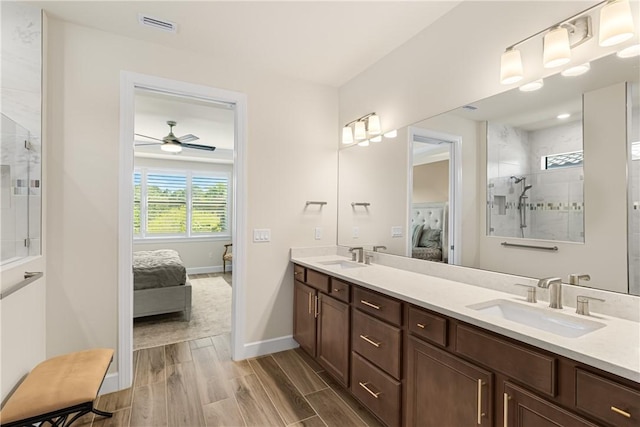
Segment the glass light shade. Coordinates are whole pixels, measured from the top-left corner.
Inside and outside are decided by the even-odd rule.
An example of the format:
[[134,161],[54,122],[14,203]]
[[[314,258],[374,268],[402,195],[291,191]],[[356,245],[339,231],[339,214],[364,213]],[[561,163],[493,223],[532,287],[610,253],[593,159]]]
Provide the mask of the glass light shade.
[[558,27],[545,34],[543,41],[543,64],[545,68],[554,68],[565,64],[569,62],[571,58],[571,53],[568,32],[566,28]]
[[358,146],[362,146],[363,147],[369,146],[369,140],[365,140],[360,142],[359,141]]
[[572,77],[581,75],[589,71],[590,69],[590,63],[585,63],[583,64],[571,67],[566,69],[561,72],[561,75],[567,77]]
[[616,55],[620,58],[631,58],[640,55],[640,44],[637,44],[630,46],[619,51]]
[[558,115],[557,114],[557,119],[566,119],[570,117],[572,115],[569,113],[563,113]]
[[361,140],[366,139],[366,133],[365,124],[363,121],[359,121],[355,123],[355,127],[354,136],[355,140]]
[[165,142],[160,147],[162,151],[173,153],[178,153],[182,151],[182,149],[181,145],[174,142]]
[[350,126],[344,126],[342,130],[342,143],[345,144],[352,144],[354,141],[353,134],[352,130]]
[[502,54],[501,58],[500,79],[501,84],[511,84],[520,81],[523,77],[523,70],[520,51],[516,49],[508,49]]
[[370,137],[370,141],[375,143],[383,141],[382,140],[382,136],[378,135],[378,136],[371,138]]
[[397,137],[397,130],[393,130],[388,132],[383,135],[385,138],[393,138]]
[[634,32],[634,26],[630,6],[628,0],[616,0],[608,3],[601,9],[600,14],[599,45],[604,47],[611,46],[624,42],[633,36]]
[[519,90],[523,92],[530,92],[535,91],[541,89],[544,85],[543,79],[540,79],[524,84],[519,87]]
[[381,132],[381,128],[380,119],[378,115],[374,114],[368,117],[368,131],[369,135],[379,135]]

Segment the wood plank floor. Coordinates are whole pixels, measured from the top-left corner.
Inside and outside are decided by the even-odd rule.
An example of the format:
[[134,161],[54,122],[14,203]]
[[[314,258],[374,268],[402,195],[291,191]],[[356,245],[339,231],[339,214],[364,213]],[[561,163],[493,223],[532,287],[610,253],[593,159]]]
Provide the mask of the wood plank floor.
[[88,415],[73,425],[85,427],[194,427],[307,426],[332,427],[363,426],[382,427],[381,423],[338,385],[319,365],[299,349],[292,350],[238,362],[231,361],[229,334],[208,338],[139,350],[134,353],[134,383],[132,388],[98,397],[96,408],[115,412],[111,419]]

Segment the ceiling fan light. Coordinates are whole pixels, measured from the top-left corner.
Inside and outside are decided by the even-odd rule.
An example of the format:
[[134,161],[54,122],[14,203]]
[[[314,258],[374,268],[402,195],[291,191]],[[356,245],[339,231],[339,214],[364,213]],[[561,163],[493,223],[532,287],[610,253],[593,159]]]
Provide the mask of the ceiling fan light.
[[621,50],[615,55],[620,58],[631,58],[640,55],[640,44],[635,44]]
[[569,62],[571,58],[571,52],[568,31],[565,27],[557,27],[546,34],[543,39],[543,64],[545,68],[554,68],[565,64]]
[[518,82],[523,78],[523,69],[520,51],[516,49],[508,49],[501,55],[500,82],[506,85]]
[[381,132],[381,128],[380,119],[378,115],[374,113],[368,119],[368,131],[369,135],[379,135]]
[[616,0],[608,2],[601,10],[600,16],[599,45],[605,47],[612,46],[624,42],[633,36],[634,32],[634,26],[630,6],[628,0]]
[[352,144],[354,141],[353,133],[351,127],[349,126],[344,126],[342,130],[342,144]]
[[590,63],[586,63],[582,64],[568,68],[562,71],[560,75],[567,77],[573,77],[581,75],[589,71],[590,69]]
[[354,139],[357,140],[361,140],[366,139],[366,133],[365,124],[363,121],[359,121],[355,123]]
[[160,147],[162,151],[173,153],[178,153],[182,151],[182,149],[181,145],[174,142],[165,142]]
[[524,84],[519,87],[519,90],[523,92],[530,92],[535,91],[541,89],[544,85],[543,79],[540,79]]

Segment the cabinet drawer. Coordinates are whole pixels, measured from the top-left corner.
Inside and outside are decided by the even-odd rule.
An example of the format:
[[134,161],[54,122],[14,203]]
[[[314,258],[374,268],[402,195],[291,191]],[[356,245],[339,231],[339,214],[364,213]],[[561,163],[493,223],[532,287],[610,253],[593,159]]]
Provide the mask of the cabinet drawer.
[[350,285],[347,283],[335,278],[331,278],[330,295],[335,298],[345,302],[349,304],[350,298]]
[[411,307],[408,314],[408,326],[411,333],[419,337],[440,345],[445,347],[447,343],[447,320],[444,318],[417,308]]
[[479,363],[503,373],[529,387],[553,397],[556,393],[557,373],[556,375],[557,365],[555,358],[514,344],[463,325],[456,325],[456,340],[455,351],[459,354],[466,356]]
[[401,302],[385,296],[359,288],[354,288],[354,293],[353,297],[355,306],[359,309],[394,324],[395,325],[400,326],[402,321],[401,310]]
[[352,349],[357,352],[394,377],[400,379],[401,355],[401,331],[400,329],[374,318],[357,310],[353,310],[352,333]]
[[640,426],[640,392],[629,388],[610,380],[577,368],[576,373],[576,407],[582,411],[612,425],[623,427],[630,426]]
[[401,384],[397,381],[374,366],[356,353],[352,353],[352,372],[351,391],[360,401],[389,427],[396,427],[400,425],[401,403]]
[[311,286],[323,292],[328,293],[329,291],[329,276],[310,269],[306,269],[306,283]]
[[307,270],[303,267],[298,265],[294,265],[294,279],[304,283],[306,280],[305,274]]

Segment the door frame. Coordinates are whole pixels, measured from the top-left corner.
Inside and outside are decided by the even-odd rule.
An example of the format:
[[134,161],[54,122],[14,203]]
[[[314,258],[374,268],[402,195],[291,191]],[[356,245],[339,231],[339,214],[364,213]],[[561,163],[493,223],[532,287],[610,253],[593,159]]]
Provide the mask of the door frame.
[[132,176],[134,164],[134,150],[133,145],[135,104],[135,88],[141,88],[169,93],[183,96],[235,104],[235,133],[233,179],[233,196],[234,204],[232,225],[231,229],[234,252],[232,283],[231,346],[231,357],[235,360],[244,358],[244,341],[246,302],[244,285],[246,281],[246,263],[247,183],[247,98],[245,93],[236,92],[126,71],[122,71],[120,78],[120,130],[118,200],[119,211],[118,222],[118,353],[118,387],[122,390],[131,386],[133,378],[133,284],[132,263],[133,241],[133,197]]
[[456,135],[410,126],[408,130],[408,174],[407,178],[409,183],[407,191],[408,209],[407,236],[408,257],[411,257],[411,235],[409,231],[411,224],[411,210],[413,195],[413,143],[416,136],[418,136],[441,140],[449,144],[449,212],[448,216],[449,230],[449,236],[448,241],[450,246],[448,264],[461,265],[461,233],[462,179],[462,137]]

